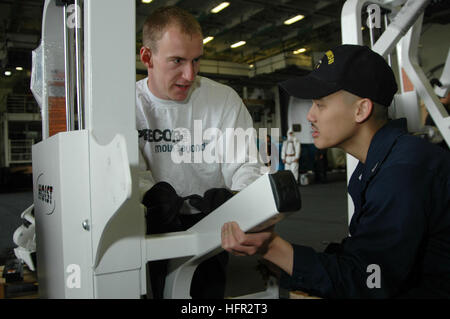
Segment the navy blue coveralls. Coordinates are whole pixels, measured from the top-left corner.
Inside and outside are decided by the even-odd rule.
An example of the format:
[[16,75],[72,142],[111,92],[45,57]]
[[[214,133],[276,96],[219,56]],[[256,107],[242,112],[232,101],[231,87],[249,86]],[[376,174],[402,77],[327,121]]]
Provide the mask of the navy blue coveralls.
[[[406,119],[391,121],[378,131],[372,139],[365,164],[359,163],[350,180],[348,190],[353,200],[355,209],[349,228],[350,235],[332,249],[327,249],[321,254],[309,247],[294,245],[294,261],[292,277],[283,272],[280,282],[281,287],[293,290],[300,290],[326,298],[450,298],[450,152],[421,139],[408,134],[406,130]],[[376,283],[373,279],[377,274],[381,279]]]

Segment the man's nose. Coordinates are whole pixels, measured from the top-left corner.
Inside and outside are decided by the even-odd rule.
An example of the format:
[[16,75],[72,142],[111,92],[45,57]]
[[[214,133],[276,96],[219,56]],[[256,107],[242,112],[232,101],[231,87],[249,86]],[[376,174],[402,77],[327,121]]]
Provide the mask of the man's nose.
[[196,75],[196,71],[195,66],[191,63],[187,63],[183,71],[183,75],[184,79],[191,82],[194,81]]
[[309,110],[308,114],[307,115],[307,120],[310,122],[314,122],[315,119],[314,114],[314,103],[313,103]]

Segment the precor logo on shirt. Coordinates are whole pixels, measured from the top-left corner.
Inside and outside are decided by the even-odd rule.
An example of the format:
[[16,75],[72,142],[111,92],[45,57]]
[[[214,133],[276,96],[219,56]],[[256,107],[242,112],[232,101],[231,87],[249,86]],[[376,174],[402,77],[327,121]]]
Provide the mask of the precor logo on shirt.
[[139,138],[142,138],[147,141],[152,142],[158,142],[162,141],[169,142],[177,142],[183,139],[183,137],[179,131],[172,130],[166,129],[162,130],[158,129],[151,130],[153,129],[143,129],[138,131],[139,135]]
[[[151,143],[152,152],[155,154],[170,152],[172,161],[177,164],[184,163],[204,163],[208,164],[219,163],[233,164],[244,163],[261,163],[266,164],[270,163],[270,171],[275,172],[278,166],[278,147],[273,142],[269,147],[267,144],[268,128],[260,128],[258,133],[254,128],[249,128],[245,130],[242,128],[228,128],[223,132],[217,128],[209,128],[203,129],[202,120],[194,120],[193,136],[190,129],[186,128],[164,129],[145,129],[139,130],[139,138]],[[279,128],[271,128],[270,133],[272,141],[279,141]]]

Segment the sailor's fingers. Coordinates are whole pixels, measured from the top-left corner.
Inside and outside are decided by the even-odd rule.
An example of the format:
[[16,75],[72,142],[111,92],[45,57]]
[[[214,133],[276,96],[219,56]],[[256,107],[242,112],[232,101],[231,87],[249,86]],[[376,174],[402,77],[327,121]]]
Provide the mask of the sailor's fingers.
[[246,234],[240,229],[239,225],[235,222],[228,222],[223,225],[221,234],[222,240],[222,247],[227,251],[235,255],[241,256],[246,255],[250,255],[255,253],[255,249],[251,247],[248,247],[242,244],[246,241]]
[[240,228],[236,222],[230,222],[223,225],[221,234],[222,238],[222,247],[227,251],[235,255],[241,256],[244,255],[253,255],[259,252],[262,246],[263,248],[268,240],[272,237],[273,232],[271,231],[249,234],[245,234]]
[[232,248],[238,246],[244,239],[245,235],[236,222],[227,222],[229,223],[225,223],[222,227],[221,235],[222,241],[222,245],[224,249],[231,252]]

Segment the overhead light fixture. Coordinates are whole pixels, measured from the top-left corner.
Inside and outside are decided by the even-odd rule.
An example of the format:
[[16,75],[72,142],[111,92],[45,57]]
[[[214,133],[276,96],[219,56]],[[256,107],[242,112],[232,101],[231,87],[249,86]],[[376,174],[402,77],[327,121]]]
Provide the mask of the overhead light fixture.
[[249,68],[253,68],[254,66],[254,64],[250,64],[249,67]]
[[151,0],[141,0],[142,3],[147,4],[151,3],[153,1]]
[[23,71],[23,67],[19,66],[17,66],[16,69],[18,71]]
[[296,16],[291,18],[285,21],[284,20],[284,24],[289,25],[294,23],[298,21],[303,19],[304,17],[304,15],[298,15]]
[[306,51],[306,48],[301,48],[292,52],[294,53],[292,54],[298,54],[302,53]]
[[232,48],[236,48],[242,46],[246,44],[246,41],[240,41],[238,42],[237,42],[231,45],[230,47]]
[[10,71],[5,71],[4,74],[6,76],[11,76],[12,74],[12,72]]
[[223,2],[211,10],[212,11],[210,12],[215,14],[221,11],[230,5],[230,3],[228,2]]
[[209,36],[203,39],[203,44],[205,44],[213,40],[215,38],[213,36]]

